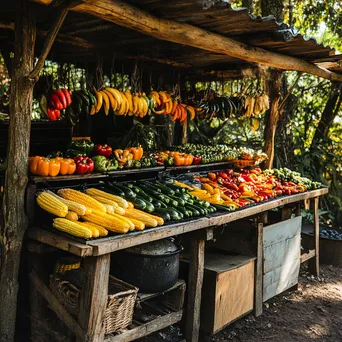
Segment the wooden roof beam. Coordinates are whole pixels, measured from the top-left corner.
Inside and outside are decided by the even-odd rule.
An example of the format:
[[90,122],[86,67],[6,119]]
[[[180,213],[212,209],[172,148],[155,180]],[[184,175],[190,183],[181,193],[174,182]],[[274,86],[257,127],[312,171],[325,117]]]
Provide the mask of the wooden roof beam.
[[264,65],[283,70],[289,70],[298,71],[315,75],[329,80],[342,82],[342,75],[333,72],[297,58],[251,46],[217,34],[209,32],[195,26],[184,23],[180,23],[176,21],[158,18],[146,12],[124,2],[117,0],[83,0],[82,4],[73,8],[73,11],[84,13],[100,18],[159,39],[190,46],[217,53],[234,57],[239,59]]

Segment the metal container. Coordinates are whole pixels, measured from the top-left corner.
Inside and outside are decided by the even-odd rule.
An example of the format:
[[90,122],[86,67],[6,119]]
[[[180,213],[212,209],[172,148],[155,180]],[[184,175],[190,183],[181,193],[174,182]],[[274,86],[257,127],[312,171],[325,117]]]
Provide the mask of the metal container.
[[179,271],[179,256],[181,249],[168,239],[153,242],[131,248],[112,254],[111,267],[111,274],[118,278],[123,280],[139,288],[140,291],[149,293],[162,292],[171,287],[177,282]]

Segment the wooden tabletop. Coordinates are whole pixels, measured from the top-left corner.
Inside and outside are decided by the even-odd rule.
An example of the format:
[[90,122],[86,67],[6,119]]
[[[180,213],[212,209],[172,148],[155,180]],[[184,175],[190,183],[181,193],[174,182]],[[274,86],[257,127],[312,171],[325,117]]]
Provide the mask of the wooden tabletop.
[[218,226],[238,220],[256,215],[269,210],[289,204],[321,196],[328,193],[328,188],[324,188],[290,196],[286,196],[230,212],[222,213],[224,212],[215,213],[201,218],[168,224],[155,228],[129,233],[125,235],[116,235],[100,239],[85,241],[80,241],[68,236],[42,229],[34,228],[28,230],[28,234],[29,238],[69,252],[82,257],[91,256],[99,256],[134,246],[198,230],[208,227]]

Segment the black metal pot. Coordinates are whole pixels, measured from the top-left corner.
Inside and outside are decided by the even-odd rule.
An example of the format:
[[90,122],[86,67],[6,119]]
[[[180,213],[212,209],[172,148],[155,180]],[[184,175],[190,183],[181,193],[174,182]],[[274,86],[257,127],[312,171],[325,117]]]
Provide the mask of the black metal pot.
[[111,265],[111,274],[118,278],[123,280],[139,288],[140,291],[150,293],[157,292],[161,292],[173,286],[177,282],[179,271],[179,254],[182,248],[179,248],[169,240],[161,240],[128,249],[112,254]]

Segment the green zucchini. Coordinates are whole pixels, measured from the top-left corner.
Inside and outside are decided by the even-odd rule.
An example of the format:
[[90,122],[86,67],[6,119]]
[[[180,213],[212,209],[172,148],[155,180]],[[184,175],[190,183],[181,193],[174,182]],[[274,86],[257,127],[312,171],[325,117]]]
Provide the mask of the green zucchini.
[[125,198],[127,200],[133,203],[133,204],[136,209],[143,210],[146,208],[146,202],[140,198],[136,197],[131,197],[130,195],[126,195]]
[[[150,202],[145,201],[146,206],[144,210],[145,211],[149,213],[151,213],[155,211],[155,209],[154,205]],[[140,197],[139,199],[141,199]]]
[[166,209],[162,208],[164,209],[158,209],[159,211],[161,210],[168,213],[170,216],[172,220],[179,220],[183,217],[181,217],[179,212],[173,208],[164,208]]
[[161,217],[166,221],[170,221],[171,219],[171,217],[169,213],[166,209],[162,208],[157,208],[156,210],[155,208],[154,214]]
[[113,194],[121,197],[125,197],[125,193],[119,188],[115,186],[114,185],[109,183],[106,187],[106,190]]
[[190,215],[188,211],[189,210],[187,210],[183,207],[180,206],[176,209],[181,213],[182,213],[185,218],[188,218],[192,216],[192,212],[191,215]]
[[185,208],[188,210],[191,210],[193,214],[193,216],[199,216],[204,215],[196,208],[198,207],[195,207],[189,204],[186,204]]
[[168,197],[169,197],[178,203],[178,206],[184,206],[186,202],[181,198],[180,198],[177,196],[173,196],[169,195]]
[[210,203],[206,201],[202,200],[197,200],[192,204],[197,205],[201,207],[208,208],[210,205]]
[[212,204],[212,206],[214,206],[217,210],[228,211],[230,212],[231,211],[235,210],[235,207],[233,206],[224,206],[216,204]]
[[158,187],[159,187],[164,194],[169,195],[174,195],[175,193],[175,191],[166,186],[161,183],[157,181],[153,184]]
[[115,183],[114,186],[115,186],[120,189],[127,195],[131,197],[136,197],[136,194],[128,187],[122,184]]

